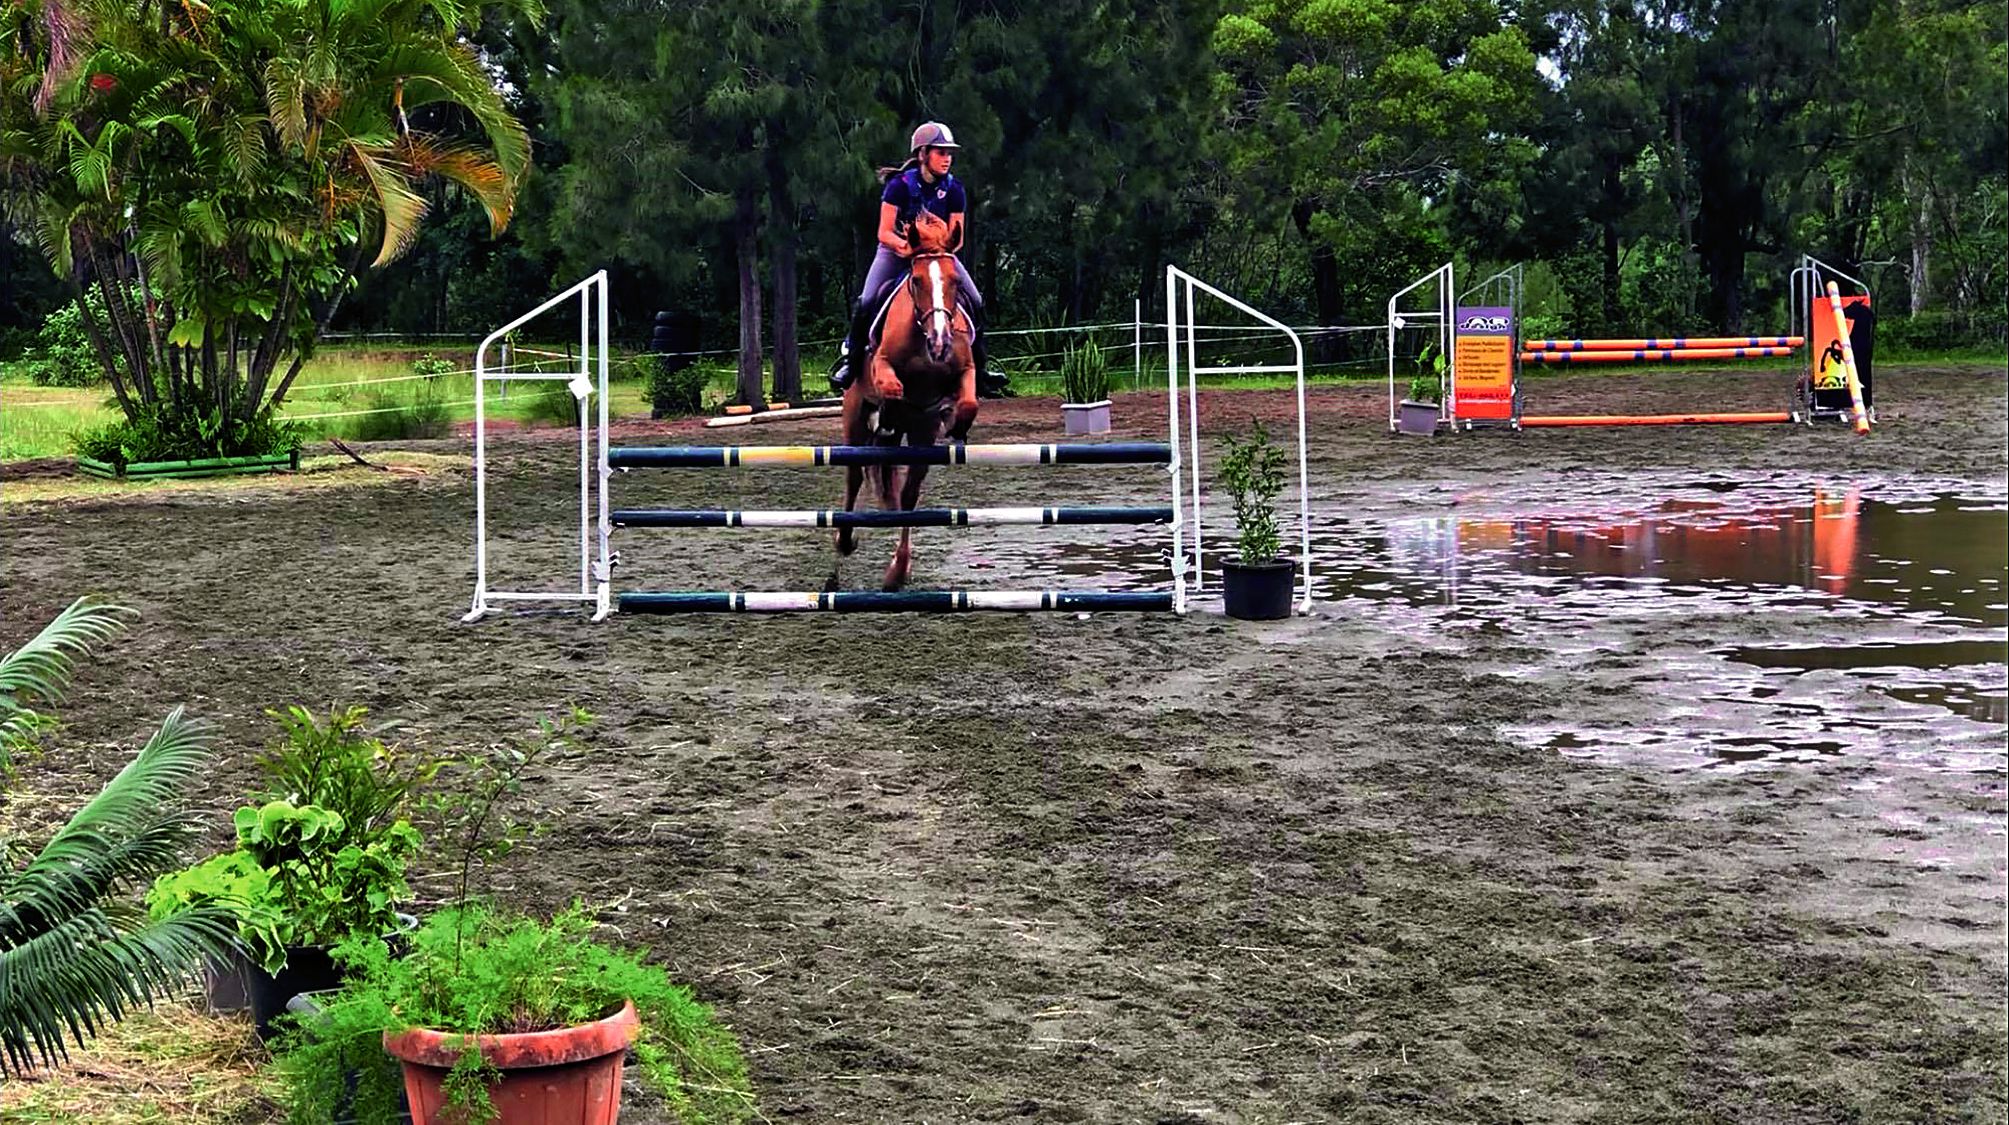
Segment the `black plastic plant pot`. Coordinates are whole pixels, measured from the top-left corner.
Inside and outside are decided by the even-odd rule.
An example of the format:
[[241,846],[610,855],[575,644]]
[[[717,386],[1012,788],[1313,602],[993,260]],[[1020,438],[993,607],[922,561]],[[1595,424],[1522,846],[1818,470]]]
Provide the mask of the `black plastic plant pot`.
[[250,1007],[257,1031],[261,1039],[269,1039],[274,1032],[274,1020],[286,1011],[286,1005],[295,995],[338,988],[342,981],[327,948],[294,946],[287,949],[287,964],[276,975],[267,972],[261,967],[253,966],[247,976]]
[[1230,559],[1222,561],[1224,601],[1227,615],[1240,620],[1272,620],[1288,618],[1292,612],[1296,573],[1295,563],[1287,559],[1279,559],[1266,563],[1249,565]]

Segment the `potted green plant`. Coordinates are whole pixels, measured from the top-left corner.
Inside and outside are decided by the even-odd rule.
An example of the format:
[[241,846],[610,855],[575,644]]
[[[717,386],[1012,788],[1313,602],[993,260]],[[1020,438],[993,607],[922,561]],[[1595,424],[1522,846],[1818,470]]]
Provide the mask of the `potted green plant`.
[[439,802],[439,836],[459,857],[452,901],[409,935],[407,955],[393,959],[384,941],[358,934],[335,952],[347,975],[338,991],[314,998],[313,1012],[280,1042],[280,1063],[292,1122],[329,1123],[339,1112],[361,1121],[391,1120],[401,1089],[415,1122],[570,1123],[612,1125],[618,1112],[624,1052],[632,1048],[643,1079],[667,1100],[681,1122],[737,1122],[758,1116],[733,1035],[660,968],[592,939],[593,920],[577,904],[546,921],[492,908],[473,894],[476,869],[508,853],[529,829],[508,816],[504,804],[544,755],[576,747],[575,728],[590,718],[576,709],[568,718],[541,725],[539,736],[455,763],[464,777],[459,790]]
[[478,904],[442,908],[410,935],[410,953],[394,960],[381,941],[357,938],[337,951],[349,974],[340,990],[318,999],[317,1011],[283,1042],[280,1064],[291,1121],[326,1124],[342,1111],[359,1121],[392,1120],[402,1092],[414,1122],[570,1123],[612,1125],[618,1114],[625,1053],[632,1047],[643,1082],[666,1099],[682,1122],[739,1122],[755,1116],[743,1058],[730,1031],[661,968],[593,939],[593,920],[577,904],[546,921],[496,912]]
[[1279,557],[1281,541],[1274,502],[1284,487],[1284,451],[1273,443],[1260,423],[1253,422],[1251,435],[1245,439],[1226,438],[1228,449],[1219,469],[1221,480],[1232,496],[1237,535],[1235,555],[1222,561],[1225,610],[1230,617],[1248,620],[1281,619],[1290,616],[1296,569],[1290,560]]
[[437,765],[415,764],[360,729],[365,713],[360,707],[334,711],[324,723],[296,706],[274,716],[286,731],[283,742],[259,761],[268,786],[234,814],[237,848],[156,880],[148,895],[150,914],[161,919],[206,902],[226,906],[236,918],[241,960],[213,967],[212,995],[229,992],[232,976],[247,1000],[261,1037],[271,1035],[275,1019],[295,994],[334,987],[340,975],[329,951],[354,934],[385,935],[406,928],[396,906],[411,897],[405,870],[418,851],[421,835],[403,816],[412,791],[436,770]]
[[1407,397],[1398,404],[1397,429],[1401,434],[1435,435],[1441,419],[1445,375],[1448,365],[1442,351],[1434,341],[1426,345],[1418,357],[1419,370],[1410,379]]
[[1107,360],[1093,336],[1078,345],[1069,344],[1064,351],[1062,362],[1064,432],[1070,436],[1104,434],[1110,431],[1110,406]]

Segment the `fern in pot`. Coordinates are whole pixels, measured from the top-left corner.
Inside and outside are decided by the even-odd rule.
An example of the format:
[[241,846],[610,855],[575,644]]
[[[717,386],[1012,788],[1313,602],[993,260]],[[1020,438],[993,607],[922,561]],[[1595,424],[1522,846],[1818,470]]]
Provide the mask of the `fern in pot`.
[[1245,438],[1226,437],[1228,451],[1221,462],[1220,478],[1232,497],[1237,536],[1235,554],[1222,562],[1225,609],[1230,617],[1247,620],[1283,619],[1291,615],[1296,569],[1292,560],[1280,557],[1281,539],[1275,503],[1284,486],[1285,451],[1273,443],[1260,423],[1253,423],[1251,435]]
[[1081,345],[1069,345],[1063,353],[1062,372],[1064,398],[1063,417],[1065,431],[1069,436],[1107,434],[1110,429],[1109,377],[1106,357],[1091,335]]
[[460,784],[435,805],[441,846],[458,860],[452,898],[408,935],[405,955],[394,957],[383,940],[358,934],[335,951],[347,974],[339,990],[318,995],[281,1044],[278,1059],[290,1121],[303,1125],[396,1120],[401,1095],[415,1125],[614,1125],[618,1117],[626,1058],[631,1051],[640,1077],[683,1125],[725,1125],[760,1119],[737,1040],[706,1005],[637,953],[602,941],[592,917],[578,904],[546,918],[508,909],[474,892],[476,871],[509,853],[534,827],[511,817],[505,807],[546,755],[577,752],[576,730],[591,718],[577,709],[527,738],[453,762]]

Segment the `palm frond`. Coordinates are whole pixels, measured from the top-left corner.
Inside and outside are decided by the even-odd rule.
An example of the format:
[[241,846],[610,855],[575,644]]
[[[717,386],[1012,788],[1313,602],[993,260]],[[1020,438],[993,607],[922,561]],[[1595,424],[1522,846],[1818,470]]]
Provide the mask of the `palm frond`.
[[493,233],[499,235],[509,224],[515,200],[514,186],[505,171],[485,154],[466,147],[441,145],[421,136],[412,136],[400,144],[405,163],[418,175],[436,175],[457,185],[476,197],[489,214]]
[[235,941],[229,912],[218,907],[197,907],[165,919],[131,928],[122,927],[102,910],[89,909],[16,945],[0,947],[0,1071],[20,1071],[57,1062],[66,1053],[65,1038],[78,1043],[133,1007],[182,988],[204,957],[226,952]]
[[481,125],[497,162],[513,181],[527,173],[530,160],[530,143],[527,128],[509,109],[474,50],[462,44],[413,44],[389,50],[377,68],[380,83],[401,77],[405,82],[405,104],[409,108],[445,99],[468,110]]
[[290,145],[302,144],[306,136],[306,83],[301,70],[291,59],[275,58],[267,66],[265,74],[265,96],[269,118],[283,143]]
[[91,646],[109,639],[124,627],[124,619],[135,614],[130,609],[97,601],[87,596],[77,599],[25,644],[0,658],[0,708],[37,702],[56,702],[66,687],[77,657],[90,653]]
[[373,264],[380,267],[400,257],[416,240],[422,219],[427,209],[427,201],[411,189],[402,172],[389,158],[386,149],[380,146],[350,144],[350,152],[369,179],[383,217],[384,233],[379,255]]
[[131,762],[72,817],[25,867],[0,886],[0,943],[30,931],[50,919],[88,908],[118,886],[153,873],[174,862],[175,850],[185,837],[188,822],[173,810],[209,754],[207,731],[176,708]]

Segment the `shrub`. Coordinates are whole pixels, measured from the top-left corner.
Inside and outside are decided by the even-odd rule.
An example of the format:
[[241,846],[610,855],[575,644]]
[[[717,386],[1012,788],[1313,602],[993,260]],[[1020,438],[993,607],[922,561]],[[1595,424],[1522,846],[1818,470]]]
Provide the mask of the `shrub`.
[[416,763],[361,732],[362,708],[335,710],[324,724],[302,708],[270,713],[285,729],[285,741],[259,761],[270,784],[233,815],[239,848],[157,880],[147,898],[154,917],[167,917],[191,905],[222,903],[235,913],[241,942],[270,973],[285,966],[287,945],[333,946],[353,935],[378,936],[396,928],[395,905],[411,896],[404,872],[419,848],[419,833],[402,817],[414,789],[434,775],[439,765]]
[[454,373],[457,369],[453,362],[438,357],[427,351],[411,363],[413,374],[430,377]]
[[714,373],[708,365],[687,362],[679,367],[662,358],[642,357],[632,362],[647,365],[644,378],[646,394],[650,402],[653,416],[662,417],[699,414],[705,411],[704,393]]
[[1280,536],[1274,501],[1283,489],[1284,451],[1271,442],[1264,427],[1258,422],[1253,422],[1251,436],[1245,439],[1225,438],[1228,448],[1219,470],[1224,484],[1231,493],[1237,530],[1237,548],[1243,565],[1261,565],[1275,560],[1280,550]]
[[579,402],[564,383],[538,382],[530,384],[532,391],[515,401],[514,412],[518,418],[526,423],[541,423],[557,425],[577,425],[579,421]]
[[1108,397],[1109,384],[1107,361],[1092,333],[1081,345],[1069,345],[1064,351],[1061,370],[1065,402],[1073,404],[1099,403]]
[[365,399],[366,412],[342,420],[341,436],[357,441],[388,441],[447,437],[451,427],[451,411],[432,383],[428,380],[408,400],[392,393],[374,392]]
[[176,409],[169,403],[142,405],[136,417],[114,422],[75,435],[71,442],[79,454],[112,464],[263,455],[290,452],[303,443],[305,431],[303,424],[276,419],[268,408],[249,421],[238,420],[227,424],[220,410],[213,406],[202,409]]
[[[83,314],[75,299],[52,312],[35,335],[33,344],[28,353],[28,370],[31,381],[38,386],[87,387],[104,381],[105,373],[85,330]],[[103,299],[94,292],[86,298],[101,324],[104,318]]]

